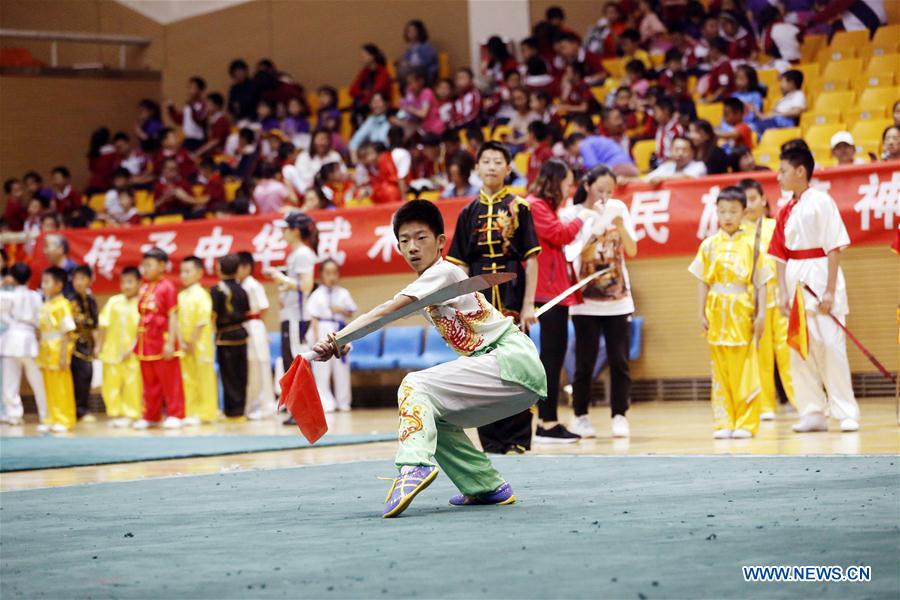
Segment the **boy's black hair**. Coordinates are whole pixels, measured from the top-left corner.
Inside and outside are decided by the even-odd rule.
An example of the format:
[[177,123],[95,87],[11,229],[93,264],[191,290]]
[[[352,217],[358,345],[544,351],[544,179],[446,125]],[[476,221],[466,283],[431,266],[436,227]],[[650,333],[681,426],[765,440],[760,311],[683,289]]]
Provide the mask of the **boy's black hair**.
[[657,100],[656,107],[657,109],[661,109],[670,113],[675,114],[675,104],[671,97],[667,96],[662,96]]
[[58,283],[64,286],[68,278],[66,271],[60,267],[54,266],[46,268],[43,272],[41,276],[47,276],[51,278]]
[[764,196],[764,190],[761,184],[756,180],[748,178],[744,178],[739,181],[737,185],[741,187],[745,192],[749,189],[753,189],[757,191],[761,196]]
[[470,78],[474,78],[474,74],[471,68],[467,67],[464,66],[464,67],[457,68],[456,73],[460,73],[460,72],[468,74]]
[[218,263],[220,271],[223,276],[233,276],[236,274],[239,264],[239,258],[234,254],[229,254],[219,258]]
[[666,51],[664,58],[664,62],[667,63],[674,60],[681,61],[683,58],[683,53],[678,49],[673,47]]
[[723,103],[724,107],[726,107],[738,113],[743,114],[745,106],[743,102],[739,98],[735,97],[730,97],[725,99]]
[[586,67],[584,62],[575,61],[567,66],[573,71],[571,72],[579,77],[579,78],[584,79],[586,75]]
[[201,271],[205,270],[204,269],[204,264],[202,260],[196,256],[192,255],[185,258],[181,261],[181,264],[186,264],[184,263],[192,264]]
[[72,272],[73,279],[75,275],[83,275],[91,279],[93,278],[93,273],[91,268],[87,265],[78,265]]
[[558,33],[554,38],[554,42],[567,41],[577,43],[579,39],[577,35],[572,32],[568,31],[563,31]]
[[217,92],[213,92],[209,94],[208,93],[207,98],[211,103],[220,108],[224,107],[225,103],[224,97],[221,93]]
[[239,138],[243,140],[247,143],[251,144],[255,142],[256,136],[255,132],[251,129],[247,127],[244,127],[239,130]]
[[9,274],[18,285],[26,285],[31,278],[32,272],[29,266],[25,263],[16,263],[9,268]]
[[788,163],[794,168],[802,166],[806,172],[806,177],[807,181],[811,180],[815,164],[815,160],[809,149],[796,146],[782,151],[780,155],[780,160]]
[[709,43],[710,47],[717,50],[719,52],[724,55],[728,55],[729,44],[724,38],[720,36],[715,36]]
[[143,259],[152,259],[163,263],[167,263],[169,259],[168,254],[163,250],[157,247],[152,247],[143,254]]
[[10,194],[12,190],[14,184],[19,182],[19,180],[15,178],[11,178],[4,181],[3,189],[6,194]]
[[233,76],[235,71],[240,70],[244,70],[249,72],[249,67],[247,63],[242,59],[235,59],[230,63],[229,68],[229,75]]
[[126,132],[122,131],[117,131],[113,136],[112,141],[114,142],[123,141],[130,142],[130,136]]
[[123,167],[119,167],[114,170],[112,177],[113,179],[118,178],[130,178],[132,173]]
[[71,178],[71,174],[68,168],[64,166],[56,166],[51,170],[51,174],[59,174],[67,179]]
[[476,161],[480,161],[483,154],[487,151],[496,151],[502,154],[506,163],[510,164],[512,159],[511,154],[506,145],[496,141],[488,141],[480,146],[476,154]]
[[202,78],[198,76],[193,76],[188,80],[192,83],[197,86],[197,87],[202,93],[206,88],[206,81]]
[[199,168],[204,169],[211,170],[215,170],[217,169],[215,161],[211,158],[207,156],[202,159],[199,164]]
[[739,201],[743,208],[746,208],[747,204],[746,194],[742,188],[738,186],[733,185],[725,187],[718,195],[716,201],[717,204],[723,201]]
[[426,200],[416,199],[406,203],[394,213],[392,220],[393,231],[396,237],[399,237],[399,230],[402,225],[412,222],[424,223],[432,232],[436,237],[444,234],[444,222],[441,212],[435,204]]
[[642,60],[636,59],[632,59],[627,62],[625,66],[625,71],[628,73],[633,73],[640,76],[644,76],[646,72],[646,67]]
[[545,140],[549,137],[549,129],[547,124],[539,120],[535,120],[528,124],[527,131],[532,134],[537,141],[541,142]]
[[538,49],[538,43],[535,37],[531,36],[527,36],[529,37],[523,38],[520,42],[520,48],[524,46],[529,47],[533,49]]
[[564,141],[564,147],[568,149],[570,147],[586,138],[585,134],[577,133],[573,133],[567,137]]
[[129,276],[134,277],[138,280],[142,279],[140,271],[137,267],[133,266],[127,266],[122,269],[120,276],[120,279]]
[[565,14],[562,8],[558,6],[551,6],[546,9],[545,16],[546,20],[550,21],[556,19],[565,20]]
[[175,133],[174,129],[169,127],[165,127],[160,129],[157,135],[157,139],[161,141],[165,139],[169,135]]
[[540,99],[544,104],[548,106],[552,103],[552,99],[551,95],[547,92],[543,90],[537,90],[533,92],[532,91],[531,96]]
[[245,251],[240,251],[236,253],[240,267],[241,266],[250,266],[252,270],[255,266],[255,261],[251,252]]
[[783,143],[780,147],[780,152],[785,152],[789,150],[798,149],[804,149],[811,152],[810,148],[805,140],[801,138],[794,138]]
[[27,181],[31,179],[35,181],[35,182],[39,184],[43,183],[43,178],[38,172],[34,171],[28,171],[23,177],[23,181],[27,182]]
[[640,33],[635,29],[631,28],[627,29],[621,34],[620,39],[627,39],[632,41],[635,43],[640,43]]
[[790,82],[794,85],[796,89],[800,89],[802,87],[804,80],[804,75],[802,71],[794,69],[783,72],[780,77]]
[[570,117],[569,121],[574,124],[587,131],[594,131],[595,127],[591,116],[583,113],[579,113]]

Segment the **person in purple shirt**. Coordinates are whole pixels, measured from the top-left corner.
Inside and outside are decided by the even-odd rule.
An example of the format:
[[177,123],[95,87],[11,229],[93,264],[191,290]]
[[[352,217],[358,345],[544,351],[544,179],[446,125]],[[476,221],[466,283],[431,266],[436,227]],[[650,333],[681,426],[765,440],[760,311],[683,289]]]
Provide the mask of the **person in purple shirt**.
[[589,170],[598,165],[604,165],[610,168],[617,176],[628,177],[637,177],[639,173],[631,156],[616,142],[608,137],[597,135],[586,136],[581,133],[574,133],[565,140],[564,144],[571,163],[576,163],[585,170]]

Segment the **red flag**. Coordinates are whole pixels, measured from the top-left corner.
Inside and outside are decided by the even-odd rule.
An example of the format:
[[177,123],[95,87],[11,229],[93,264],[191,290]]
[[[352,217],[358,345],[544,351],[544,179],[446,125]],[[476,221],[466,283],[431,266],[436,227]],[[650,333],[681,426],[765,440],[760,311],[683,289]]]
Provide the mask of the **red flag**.
[[799,353],[805,361],[808,356],[808,335],[806,314],[804,301],[801,284],[798,284],[792,306],[789,318],[787,342],[789,346]]
[[282,391],[280,404],[286,406],[306,439],[313,444],[327,432],[327,425],[324,413],[313,375],[308,361],[298,355],[280,381]]

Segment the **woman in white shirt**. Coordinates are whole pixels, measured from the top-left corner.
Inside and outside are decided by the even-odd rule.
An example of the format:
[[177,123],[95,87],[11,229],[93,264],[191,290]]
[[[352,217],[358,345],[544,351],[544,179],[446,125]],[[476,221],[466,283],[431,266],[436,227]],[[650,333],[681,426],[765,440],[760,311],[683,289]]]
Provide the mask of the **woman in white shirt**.
[[630,343],[631,315],[635,310],[625,258],[637,255],[636,235],[627,206],[621,200],[611,198],[616,186],[616,176],[608,167],[601,165],[593,168],[583,177],[573,198],[573,206],[567,208],[562,218],[572,217],[587,208],[595,212],[596,217],[587,221],[575,241],[566,247],[566,259],[573,263],[579,280],[601,270],[611,268],[610,272],[595,279],[582,290],[583,302],[570,308],[575,332],[575,370],[573,384],[573,405],[575,417],[569,429],[583,437],[595,437],[596,433],[587,417],[590,400],[590,390],[599,349],[600,334],[605,338],[611,383],[612,433],[614,437],[628,437],[630,433],[626,413],[629,407],[631,382],[628,360]]
[[295,165],[288,165],[282,168],[282,172],[285,179],[300,196],[312,188],[316,175],[324,164],[335,162],[344,165],[339,153],[332,148],[332,142],[331,133],[323,129],[317,129],[313,134],[309,150],[299,153]]

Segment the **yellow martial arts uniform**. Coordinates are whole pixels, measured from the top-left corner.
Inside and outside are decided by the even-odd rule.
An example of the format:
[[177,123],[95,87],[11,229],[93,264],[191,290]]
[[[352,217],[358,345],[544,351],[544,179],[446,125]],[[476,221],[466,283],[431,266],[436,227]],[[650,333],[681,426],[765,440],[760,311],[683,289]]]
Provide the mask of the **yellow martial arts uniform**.
[[218,415],[218,389],[214,366],[214,352],[212,322],[212,302],[209,292],[198,283],[196,283],[178,293],[178,319],[180,338],[186,342],[192,340],[197,326],[203,326],[191,353],[184,348],[180,361],[185,401],[185,417],[190,418],[198,418],[204,422],[214,422]]
[[[795,405],[790,363],[790,349],[787,343],[788,319],[778,310],[778,287],[777,278],[773,277],[767,283],[766,325],[759,347],[759,367],[761,388],[760,399],[760,413],[775,412],[778,402],[775,381],[775,365],[777,364],[779,377],[790,404]],[[760,254],[761,262],[772,273],[776,272],[776,259],[767,253],[775,227],[776,219],[764,218],[760,238]]]
[[[689,267],[690,272],[709,286],[705,310],[705,315],[709,325],[707,336],[712,358],[712,404],[716,430],[725,429],[729,430],[742,429],[755,434],[759,425],[759,381],[758,364],[752,348],[754,301],[752,278],[755,228],[742,226],[732,236],[721,230],[703,241],[694,260]],[[758,260],[755,278],[759,286],[772,279],[772,273]]]
[[[76,414],[74,392],[71,371],[68,364],[71,360],[74,343],[71,334],[76,328],[71,305],[63,295],[59,294],[45,302],[41,308],[39,320],[40,342],[37,362],[42,371],[47,401],[47,425],[62,425],[70,429],[76,424]],[[60,362],[62,347],[67,340],[67,366],[60,368]]]
[[108,418],[140,419],[143,413],[142,400],[143,395],[140,363],[133,351],[136,343],[138,326],[140,318],[137,304],[138,300],[137,296],[129,299],[123,294],[117,294],[109,299],[99,314],[98,325],[105,333],[103,344],[99,357],[103,363],[102,394]]

